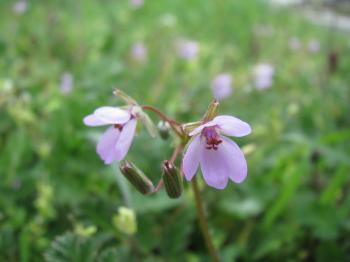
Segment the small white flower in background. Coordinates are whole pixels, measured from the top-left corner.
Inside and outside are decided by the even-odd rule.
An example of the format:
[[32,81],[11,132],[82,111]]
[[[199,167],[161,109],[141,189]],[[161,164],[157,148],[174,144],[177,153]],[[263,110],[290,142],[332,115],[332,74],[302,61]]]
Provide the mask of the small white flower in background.
[[177,53],[179,57],[187,60],[191,60],[195,58],[197,55],[199,51],[199,44],[195,41],[185,39],[181,39],[176,42]]
[[22,14],[27,11],[28,7],[28,4],[26,0],[20,0],[15,3],[13,7],[13,11],[18,14]]
[[299,50],[301,48],[301,44],[298,38],[296,37],[291,37],[289,40],[288,45],[289,43],[289,48],[294,51]]
[[232,92],[232,84],[233,80],[230,74],[226,73],[222,73],[222,74],[217,75],[214,79],[212,83],[212,89],[214,96],[217,100],[220,100],[228,97],[231,96]]
[[144,43],[142,42],[137,42],[132,46],[131,51],[131,57],[136,61],[144,61],[146,57],[147,53],[147,49]]
[[315,39],[311,40],[308,44],[308,50],[313,53],[316,53],[320,51],[321,46],[319,41]]
[[67,72],[66,72],[62,75],[61,79],[60,88],[61,93],[64,94],[68,94],[72,91],[73,87],[73,75],[71,73]]
[[143,6],[144,4],[144,0],[130,0],[130,5],[135,8],[139,8]]
[[263,63],[255,66],[253,74],[254,74],[255,87],[258,89],[265,89],[271,87],[273,82],[274,71],[275,71],[273,66],[269,64]]

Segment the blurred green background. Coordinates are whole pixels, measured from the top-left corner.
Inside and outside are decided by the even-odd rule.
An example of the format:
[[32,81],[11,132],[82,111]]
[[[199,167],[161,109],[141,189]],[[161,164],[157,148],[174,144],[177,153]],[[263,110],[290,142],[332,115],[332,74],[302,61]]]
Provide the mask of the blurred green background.
[[[180,199],[170,200],[163,190],[154,196],[142,196],[120,175],[117,163],[106,167],[95,152],[96,141],[105,129],[84,127],[82,118],[101,105],[119,106],[123,102],[112,95],[113,87],[119,87],[142,104],[152,104],[183,123],[199,120],[213,97],[211,86],[216,75],[227,72],[233,79],[233,95],[221,100],[220,113],[234,115],[251,124],[254,132],[245,138],[234,139],[246,153],[249,175],[242,185],[231,184],[222,192],[209,187],[200,181],[212,235],[223,261],[350,261],[350,90],[350,33],[346,1],[335,1],[336,5],[326,6],[320,2],[303,5],[280,5],[269,2],[248,0],[193,1],[151,0],[139,1],[85,0],[44,0],[20,1],[0,0],[0,261],[210,261],[197,223],[193,196],[187,182],[185,192]],[[138,164],[155,183],[160,176],[160,163],[171,156],[173,141],[153,139],[142,128],[126,158]],[[254,86],[254,66],[261,63],[268,63],[274,67],[273,83],[270,88],[259,90]],[[176,51],[178,39],[189,39],[197,42],[199,49],[194,59],[181,59]],[[143,43],[140,57],[131,51],[135,43]],[[129,207],[128,212],[118,212],[120,207]],[[331,16],[325,17],[324,10],[330,10]]]

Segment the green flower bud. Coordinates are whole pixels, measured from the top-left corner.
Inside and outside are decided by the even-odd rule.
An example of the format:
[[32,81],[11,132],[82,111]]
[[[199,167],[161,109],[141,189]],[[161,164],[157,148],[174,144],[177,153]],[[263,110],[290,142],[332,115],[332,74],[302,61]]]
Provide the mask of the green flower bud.
[[113,223],[116,228],[122,232],[128,235],[132,235],[136,233],[137,231],[137,224],[136,215],[134,211],[132,209],[124,207],[120,207],[118,211],[118,214],[113,216]]
[[210,121],[216,116],[218,107],[220,103],[215,100],[211,102],[204,117],[203,116],[203,121],[205,122]]
[[168,139],[169,135],[170,127],[169,123],[165,121],[160,121],[158,124],[158,131],[162,139],[164,140]]
[[147,176],[139,169],[132,163],[128,161],[122,161],[120,165],[120,171],[139,192],[143,194],[148,194],[152,192],[153,192],[154,188],[153,184]]
[[167,193],[170,198],[176,198],[180,197],[183,191],[183,180],[182,176],[178,170],[170,161],[167,160],[163,162],[162,170],[163,168],[163,174],[162,176],[165,188]]

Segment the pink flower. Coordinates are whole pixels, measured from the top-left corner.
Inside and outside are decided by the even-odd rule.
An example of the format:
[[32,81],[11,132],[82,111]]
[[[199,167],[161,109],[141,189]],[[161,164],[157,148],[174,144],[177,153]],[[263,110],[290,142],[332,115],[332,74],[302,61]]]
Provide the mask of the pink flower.
[[264,89],[268,88],[272,86],[274,72],[274,68],[272,65],[268,64],[259,64],[255,66],[254,71],[255,84],[256,88],[260,89]]
[[60,88],[61,93],[64,94],[68,94],[72,91],[73,87],[73,75],[70,73],[66,72],[62,75],[61,79]]
[[241,183],[247,177],[247,164],[244,155],[237,144],[223,135],[240,137],[245,136],[251,133],[251,129],[250,125],[232,116],[224,116],[216,116],[213,120],[203,124],[198,127],[189,134],[192,138],[184,155],[182,163],[182,171],[186,179],[190,181],[196,173],[199,165],[201,166],[202,173],[205,181],[208,185],[217,189],[225,189],[229,178],[236,183]]
[[14,12],[18,14],[22,14],[27,11],[28,7],[28,4],[26,0],[19,0],[21,1],[17,1],[14,5],[13,8]]
[[315,39],[311,40],[308,44],[308,50],[312,53],[318,53],[316,52],[320,51],[321,46],[319,41]]
[[225,73],[221,74],[220,74],[215,77],[212,83],[212,88],[214,95],[214,97],[218,100],[220,100],[229,97],[232,93],[232,78],[229,74]]
[[144,4],[144,0],[130,0],[130,4],[135,8],[139,8],[143,6]]
[[199,46],[197,42],[189,40],[183,39],[182,40],[178,40],[176,44],[177,48],[177,53],[179,57],[187,60],[191,60],[194,59],[197,55],[199,50]]
[[119,161],[123,159],[126,155],[131,145],[133,138],[135,134],[137,121],[136,116],[133,112],[133,107],[128,110],[121,109],[116,107],[105,106],[99,108],[95,110],[93,114],[86,116],[83,121],[88,126],[94,126],[111,125],[100,138],[97,145],[97,152],[100,157],[104,162],[106,164],[111,164],[115,160]]
[[147,50],[146,47],[143,42],[137,42],[132,46],[131,53],[131,57],[136,61],[141,61],[145,60],[147,54]]

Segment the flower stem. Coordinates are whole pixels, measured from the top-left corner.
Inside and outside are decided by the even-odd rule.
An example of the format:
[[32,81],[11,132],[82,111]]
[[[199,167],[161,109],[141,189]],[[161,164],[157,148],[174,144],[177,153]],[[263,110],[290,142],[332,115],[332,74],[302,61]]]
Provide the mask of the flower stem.
[[209,231],[208,225],[204,211],[203,203],[200,194],[196,177],[194,177],[191,184],[192,186],[193,193],[194,193],[197,212],[198,219],[201,231],[205,241],[206,246],[210,254],[211,258],[213,262],[219,262],[220,260],[217,252],[213,244]]
[[177,122],[178,121],[172,119],[167,116],[157,108],[153,106],[149,105],[143,105],[141,109],[153,111],[155,113],[163,120],[169,123],[174,132],[182,139],[186,135],[181,128],[181,124]]

